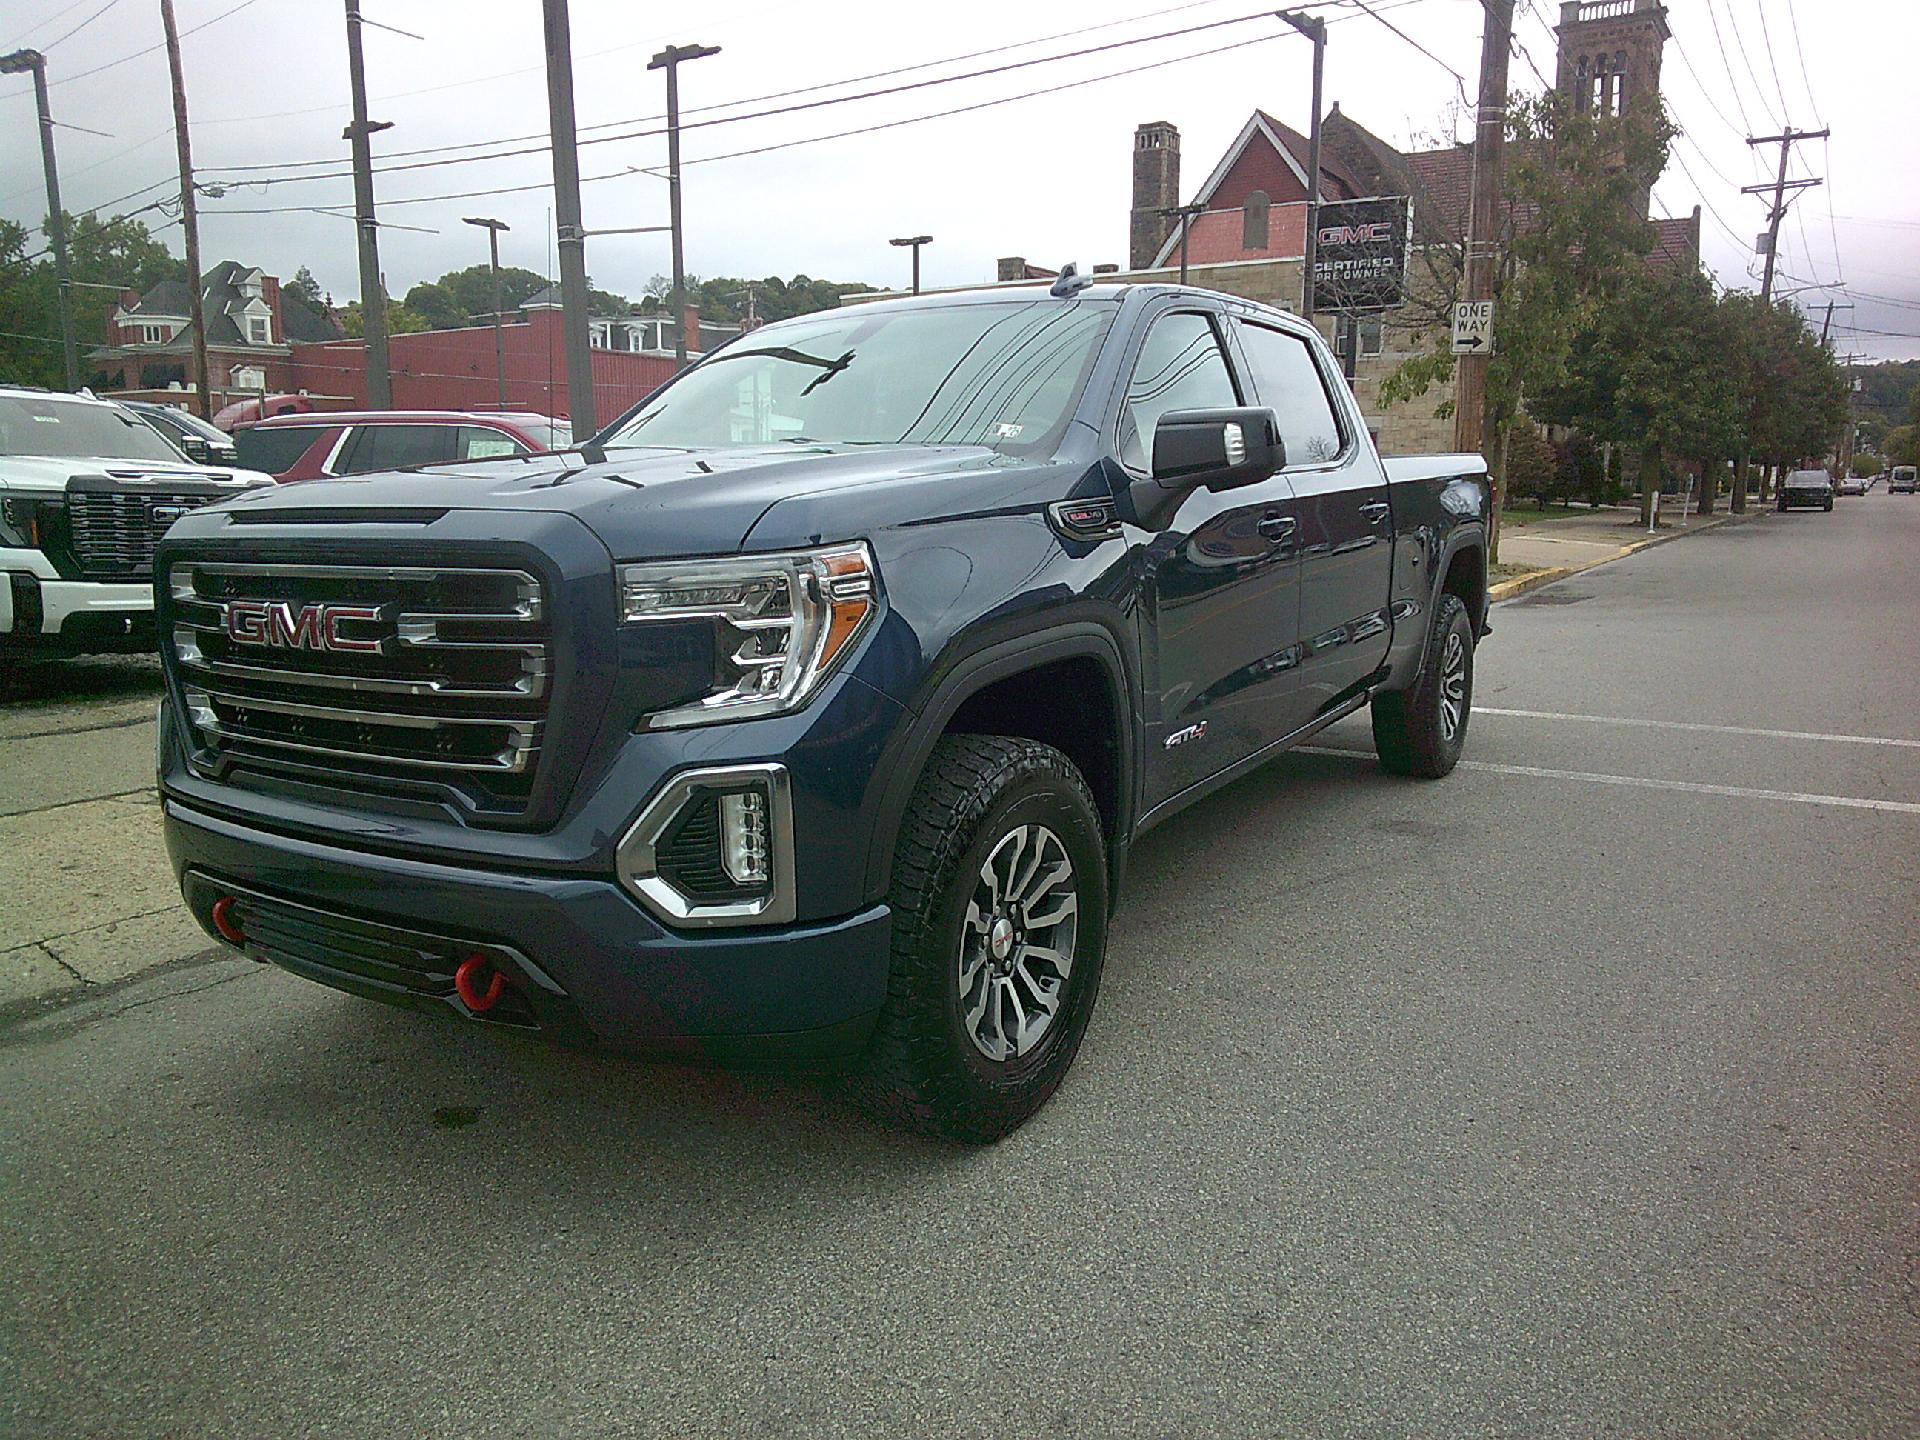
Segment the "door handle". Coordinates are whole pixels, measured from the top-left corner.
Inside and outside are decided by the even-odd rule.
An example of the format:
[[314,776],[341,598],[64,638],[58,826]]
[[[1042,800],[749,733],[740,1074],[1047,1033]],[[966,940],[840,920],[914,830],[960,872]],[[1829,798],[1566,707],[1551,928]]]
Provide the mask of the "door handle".
[[1276,544],[1290,541],[1295,531],[1297,523],[1293,517],[1285,516],[1267,516],[1259,521],[1256,528],[1259,535]]
[[1366,502],[1358,507],[1360,514],[1367,518],[1369,525],[1377,525],[1390,514],[1390,503],[1383,501]]

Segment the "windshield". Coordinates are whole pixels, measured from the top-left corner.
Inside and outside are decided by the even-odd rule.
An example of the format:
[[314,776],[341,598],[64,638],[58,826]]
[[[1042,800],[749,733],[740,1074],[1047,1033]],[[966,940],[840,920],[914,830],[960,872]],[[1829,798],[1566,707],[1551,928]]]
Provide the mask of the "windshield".
[[861,444],[984,445],[1014,453],[1031,453],[1055,441],[1110,323],[1114,307],[1107,303],[1048,300],[871,310],[855,307],[766,327],[743,338],[692,369],[609,434],[607,446],[744,447],[786,441]]
[[139,418],[115,406],[71,400],[55,396],[0,396],[0,454],[65,458],[102,458],[181,462],[182,454]]
[[231,437],[206,420],[183,410],[172,407],[158,407],[162,421],[182,430],[193,433],[215,445],[224,446],[231,444]]

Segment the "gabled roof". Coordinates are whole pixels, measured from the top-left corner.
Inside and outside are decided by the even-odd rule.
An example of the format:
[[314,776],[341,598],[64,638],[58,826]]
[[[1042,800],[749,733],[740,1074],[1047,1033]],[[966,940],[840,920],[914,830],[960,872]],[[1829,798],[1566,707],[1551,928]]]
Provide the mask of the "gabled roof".
[[125,312],[130,315],[145,316],[190,317],[193,294],[191,289],[184,281],[164,280],[152,287],[135,305]]

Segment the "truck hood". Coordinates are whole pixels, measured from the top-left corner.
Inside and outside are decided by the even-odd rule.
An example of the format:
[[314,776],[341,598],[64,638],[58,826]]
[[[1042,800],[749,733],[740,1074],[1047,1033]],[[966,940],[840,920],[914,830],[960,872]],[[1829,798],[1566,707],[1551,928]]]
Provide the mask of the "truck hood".
[[146,460],[106,457],[57,457],[0,455],[0,493],[50,494],[64,492],[70,479],[80,476],[107,476],[132,486],[163,485],[169,481],[209,482],[239,491],[273,484],[270,475],[230,466],[202,466],[188,461]]
[[275,513],[296,524],[302,511],[518,510],[566,513],[586,524],[618,559],[668,558],[773,548],[787,541],[755,534],[757,523],[781,502],[846,497],[842,504],[807,506],[810,517],[837,533],[818,533],[818,540],[846,539],[888,506],[866,503],[903,487],[916,489],[915,516],[940,519],[944,509],[927,498],[948,495],[945,514],[983,508],[982,493],[1004,496],[1005,485],[966,483],[961,475],[1011,481],[1040,468],[985,448],[808,444],[702,450],[668,449],[586,450],[291,483],[237,497],[220,508]]

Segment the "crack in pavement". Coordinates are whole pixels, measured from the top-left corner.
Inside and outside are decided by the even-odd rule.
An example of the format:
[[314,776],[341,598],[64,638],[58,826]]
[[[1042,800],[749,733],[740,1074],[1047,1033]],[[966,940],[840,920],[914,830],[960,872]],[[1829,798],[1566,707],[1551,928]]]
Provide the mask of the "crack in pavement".
[[0,811],[0,818],[15,818],[46,813],[50,811],[103,801],[122,800],[131,796],[145,796],[153,794],[153,787],[138,788],[54,802],[46,805],[17,810]]

